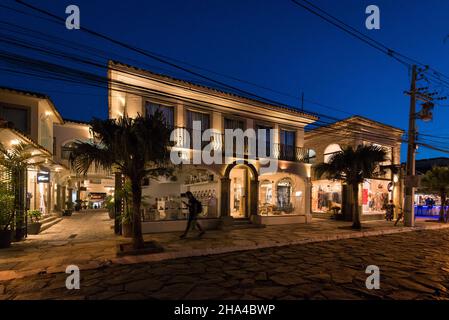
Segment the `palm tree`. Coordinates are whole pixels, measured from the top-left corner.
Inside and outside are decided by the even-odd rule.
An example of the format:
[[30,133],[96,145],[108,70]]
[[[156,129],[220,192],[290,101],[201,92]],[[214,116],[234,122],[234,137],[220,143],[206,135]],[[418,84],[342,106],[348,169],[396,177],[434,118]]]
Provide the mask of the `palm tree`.
[[387,160],[387,155],[385,151],[382,147],[371,145],[360,145],[355,149],[351,146],[346,147],[331,156],[328,163],[320,163],[314,166],[315,174],[318,179],[324,176],[329,179],[339,180],[351,187],[353,196],[352,203],[353,228],[357,229],[361,228],[358,200],[359,184],[363,183],[365,179],[374,178],[378,173],[378,164]]
[[40,153],[36,154],[32,153],[33,147],[30,145],[22,142],[7,148],[0,142],[0,167],[4,168],[4,176],[2,178],[10,187],[14,195],[14,214],[16,234],[17,241],[21,238],[20,233],[24,222],[25,204],[25,185],[27,168],[41,164],[43,162],[37,159],[42,156]]
[[91,165],[108,169],[115,169],[131,182],[132,202],[132,212],[133,248],[138,249],[144,247],[141,224],[142,183],[144,178],[149,177],[168,176],[173,171],[169,165],[170,131],[161,112],[157,112],[152,115],[138,116],[133,119],[125,115],[117,119],[93,119],[90,124],[93,135],[93,141],[79,141],[75,142],[70,158],[71,166],[79,173],[86,175]]
[[428,192],[434,193],[439,195],[441,200],[441,206],[439,216],[439,221],[442,222],[444,221],[447,222],[447,216],[445,220],[445,212],[444,208],[446,203],[447,196],[449,191],[449,167],[433,167],[432,169],[426,172],[421,181],[421,189],[422,189]]

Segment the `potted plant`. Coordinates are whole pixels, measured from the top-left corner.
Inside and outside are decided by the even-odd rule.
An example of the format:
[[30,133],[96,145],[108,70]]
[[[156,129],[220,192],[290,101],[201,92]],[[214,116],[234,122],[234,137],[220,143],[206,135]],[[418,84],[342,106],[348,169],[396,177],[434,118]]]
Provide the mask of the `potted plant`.
[[66,209],[64,211],[63,215],[66,216],[71,216],[73,211],[73,202],[71,201],[67,201],[66,204]]
[[30,221],[28,225],[28,234],[34,235],[39,234],[41,227],[42,223],[40,221],[42,214],[40,210],[28,210],[27,214],[30,219]]
[[106,197],[105,202],[105,207],[108,211],[109,217],[110,219],[114,219],[115,217],[115,206],[114,197],[110,195]]
[[14,208],[14,193],[10,190],[7,187],[4,183],[0,183],[0,248],[6,248],[10,247],[12,238],[11,224],[13,220],[14,214],[13,216]]

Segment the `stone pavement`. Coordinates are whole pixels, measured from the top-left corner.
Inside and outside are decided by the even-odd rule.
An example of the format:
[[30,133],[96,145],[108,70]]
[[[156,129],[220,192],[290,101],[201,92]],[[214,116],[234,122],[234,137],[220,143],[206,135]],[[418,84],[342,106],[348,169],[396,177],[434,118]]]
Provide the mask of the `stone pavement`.
[[445,228],[449,226],[432,222],[419,221],[416,228],[394,227],[391,222],[380,221],[363,223],[367,227],[362,231],[354,231],[349,229],[350,223],[345,222],[315,219],[311,224],[301,224],[270,226],[265,228],[241,229],[226,231],[209,231],[200,239],[196,238],[193,234],[184,240],[179,240],[179,233],[170,233],[145,235],[146,240],[157,240],[165,249],[164,253],[139,256],[116,257],[116,245],[131,241],[113,234],[112,223],[105,211],[75,213],[49,229],[38,235],[29,237],[26,241],[14,244],[12,248],[0,251],[0,281],[23,277],[39,273],[48,273],[63,272],[68,265],[74,264],[79,266],[81,270],[93,269],[112,264],[130,264],[159,261],[177,258],[199,256],[299,244],[350,238],[373,236],[383,234],[407,232],[422,229]]
[[[0,281],[0,299],[169,299],[173,300],[234,299],[415,299],[449,299],[449,229],[442,229],[400,233],[379,236],[312,243],[221,254],[128,265],[111,265],[96,269],[81,271],[80,290],[66,290],[65,284],[67,273],[44,274],[6,281]],[[365,272],[367,265],[377,265],[380,270],[380,290],[367,290],[365,284],[367,276]]]

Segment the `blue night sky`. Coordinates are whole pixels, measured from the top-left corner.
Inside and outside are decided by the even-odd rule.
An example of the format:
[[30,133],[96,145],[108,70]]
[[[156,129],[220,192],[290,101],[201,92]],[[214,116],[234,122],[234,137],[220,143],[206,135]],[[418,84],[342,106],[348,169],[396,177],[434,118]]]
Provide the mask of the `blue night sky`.
[[[79,5],[81,12],[81,27],[85,26],[138,47],[232,76],[256,83],[295,96],[305,93],[305,109],[340,118],[358,114],[405,129],[408,125],[409,98],[402,93],[409,88],[409,73],[406,67],[345,33],[287,0],[244,1],[240,0],[217,1],[183,0],[145,1],[27,0],[32,4],[65,18],[65,7],[71,4]],[[315,4],[390,47],[431,66],[449,76],[449,40],[443,41],[449,33],[449,1],[443,0],[369,0],[313,0]],[[87,120],[94,116],[107,117],[107,100],[106,89],[39,79],[1,72],[0,85],[19,88],[49,94],[64,118]],[[132,52],[97,39],[78,30],[67,30],[62,22],[56,24],[0,8],[0,19],[71,41],[105,50],[115,59],[144,68],[188,79],[192,77]],[[435,107],[433,122],[419,122],[419,130],[428,134],[449,137],[449,106]],[[290,105],[299,105],[299,99],[278,94],[213,75],[207,74],[220,80]],[[365,8],[371,4],[379,5],[381,13],[381,30],[367,30],[365,26]],[[435,151],[419,148],[417,159],[446,155]],[[32,12],[11,0],[6,0],[1,3],[25,11]],[[62,60],[26,53],[28,55],[68,65],[75,66]],[[345,112],[341,112],[310,104],[309,99]],[[106,70],[78,67],[105,76]],[[3,49],[14,52],[26,52],[2,44]],[[106,64],[107,58],[101,58],[102,63]],[[12,34],[3,30],[1,34]],[[0,68],[4,66],[0,57]],[[401,155],[405,158],[405,147]]]

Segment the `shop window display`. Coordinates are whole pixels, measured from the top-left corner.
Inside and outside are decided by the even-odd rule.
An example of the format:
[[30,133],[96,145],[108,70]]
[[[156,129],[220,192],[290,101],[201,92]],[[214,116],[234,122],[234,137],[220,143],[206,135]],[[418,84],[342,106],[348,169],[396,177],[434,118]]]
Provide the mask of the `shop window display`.
[[260,183],[259,188],[259,214],[264,215],[272,214],[274,206],[273,205],[273,183],[269,180],[264,180]]
[[341,210],[342,200],[342,187],[340,181],[335,181],[324,180],[320,181],[314,181],[312,189],[312,212],[333,213],[337,213]]
[[245,167],[236,167],[231,171],[230,176],[231,182],[230,199],[231,201],[230,206],[231,212],[231,216],[235,218],[245,218],[247,215],[247,195],[248,191],[249,177],[248,169]]
[[303,191],[298,189],[298,186],[292,178],[288,177],[284,177],[278,180],[270,180],[266,179],[261,181],[259,184],[259,205],[258,209],[260,215],[273,216],[295,214],[295,208],[301,208],[303,199]]
[[153,196],[144,197],[145,206],[144,215],[144,221],[159,221],[182,220],[187,219],[188,215],[188,209],[183,203],[186,199],[180,196],[187,191],[191,191],[194,196],[202,203],[203,211],[199,216],[201,218],[218,218],[218,201],[217,197],[218,191],[218,186],[216,177],[206,170],[195,170],[188,174],[181,174],[179,179],[163,181],[151,181],[145,192]]
[[390,197],[390,193],[388,189],[388,185],[390,181],[386,180],[367,180],[363,183],[362,196],[363,213],[384,213],[386,205],[387,205]]
[[279,211],[285,213],[289,213],[293,212],[292,195],[292,183],[290,179],[281,179],[277,184],[276,188],[277,198],[277,202],[276,206],[275,211]]

